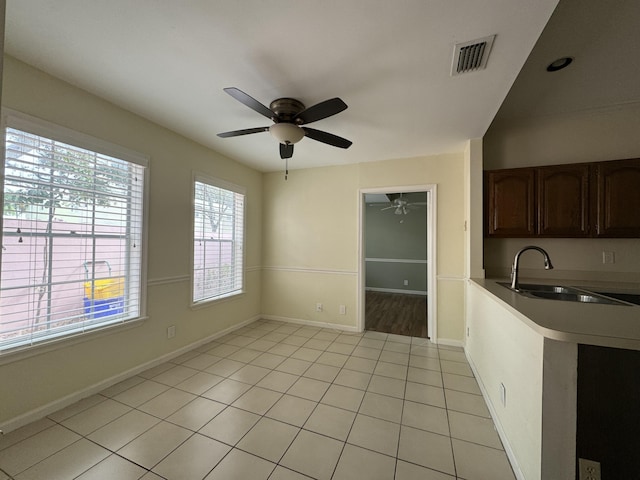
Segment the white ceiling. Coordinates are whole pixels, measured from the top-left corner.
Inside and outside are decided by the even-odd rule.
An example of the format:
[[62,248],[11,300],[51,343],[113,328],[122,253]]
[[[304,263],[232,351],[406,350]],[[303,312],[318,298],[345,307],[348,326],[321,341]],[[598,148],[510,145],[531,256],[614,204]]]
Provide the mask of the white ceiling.
[[[268,120],[222,92],[224,87],[235,86],[267,105],[277,97],[294,97],[309,106],[332,97],[340,97],[350,106],[346,111],[310,125],[354,141],[352,147],[344,151],[306,138],[296,145],[290,169],[364,162],[462,151],[465,140],[483,136],[559,0],[214,0],[7,0],[6,53],[263,172],[283,169],[276,140],[266,133],[223,139],[216,137],[218,132],[270,125]],[[454,44],[492,35],[497,34],[486,70],[450,77]]]

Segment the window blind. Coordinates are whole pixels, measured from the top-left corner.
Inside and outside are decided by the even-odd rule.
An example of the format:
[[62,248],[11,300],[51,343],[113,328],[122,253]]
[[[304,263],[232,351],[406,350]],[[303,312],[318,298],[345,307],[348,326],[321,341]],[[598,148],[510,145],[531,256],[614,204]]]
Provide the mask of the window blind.
[[145,166],[11,127],[7,127],[4,165],[2,255],[0,290],[0,351],[23,347],[65,336],[78,334],[113,324],[122,323],[141,316],[141,290],[144,186]]
[[245,197],[243,188],[217,180],[196,177],[194,187],[194,210],[192,299],[194,303],[222,298],[241,293],[243,289],[243,265],[244,205]]

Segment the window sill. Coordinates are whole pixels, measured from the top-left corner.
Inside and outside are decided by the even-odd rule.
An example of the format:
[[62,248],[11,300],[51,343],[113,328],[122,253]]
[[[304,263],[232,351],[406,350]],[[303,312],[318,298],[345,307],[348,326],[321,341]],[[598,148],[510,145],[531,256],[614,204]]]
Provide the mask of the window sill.
[[244,290],[238,293],[234,293],[219,297],[213,298],[214,299],[203,300],[196,303],[191,302],[190,307],[191,310],[197,310],[215,305],[221,303],[227,302],[236,299],[241,298],[246,295],[246,291]]
[[60,349],[91,340],[141,326],[148,317],[140,317],[123,323],[110,325],[87,332],[72,335],[41,342],[35,345],[29,346],[19,347],[0,353],[0,366],[12,363]]

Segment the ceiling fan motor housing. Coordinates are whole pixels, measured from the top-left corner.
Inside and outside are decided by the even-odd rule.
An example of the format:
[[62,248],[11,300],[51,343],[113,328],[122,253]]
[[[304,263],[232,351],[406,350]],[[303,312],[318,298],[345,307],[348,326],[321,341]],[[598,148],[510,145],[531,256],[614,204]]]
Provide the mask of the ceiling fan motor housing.
[[305,107],[303,103],[293,98],[282,98],[274,100],[270,104],[270,109],[275,115],[274,122],[278,123],[283,122],[293,122],[293,119],[301,112],[305,110]]

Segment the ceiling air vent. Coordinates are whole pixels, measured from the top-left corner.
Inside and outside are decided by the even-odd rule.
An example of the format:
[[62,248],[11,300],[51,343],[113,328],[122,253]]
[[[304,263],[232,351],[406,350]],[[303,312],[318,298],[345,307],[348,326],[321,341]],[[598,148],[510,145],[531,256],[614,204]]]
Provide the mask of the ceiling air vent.
[[455,76],[466,73],[483,69],[486,67],[487,61],[495,36],[495,35],[467,42],[456,44],[454,47],[454,53],[452,65],[451,75]]

